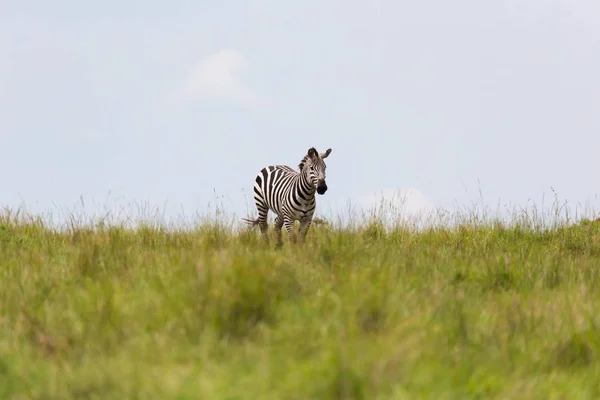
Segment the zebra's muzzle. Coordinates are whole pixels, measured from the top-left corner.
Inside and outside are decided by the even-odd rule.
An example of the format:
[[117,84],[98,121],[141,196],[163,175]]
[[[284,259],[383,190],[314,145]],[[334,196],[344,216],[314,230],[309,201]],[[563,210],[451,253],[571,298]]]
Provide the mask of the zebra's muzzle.
[[317,188],[317,192],[319,195],[323,195],[327,190],[327,186],[324,180],[320,180],[318,183]]

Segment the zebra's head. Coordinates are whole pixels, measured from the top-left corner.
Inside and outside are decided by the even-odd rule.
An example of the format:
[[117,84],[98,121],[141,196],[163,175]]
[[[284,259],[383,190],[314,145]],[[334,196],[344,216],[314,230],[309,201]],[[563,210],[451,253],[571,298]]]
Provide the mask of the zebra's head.
[[301,164],[300,169],[306,168],[308,178],[313,184],[318,194],[323,195],[327,190],[327,186],[325,181],[326,177],[326,165],[323,160],[328,157],[332,150],[331,148],[327,149],[324,153],[318,153],[314,147],[311,147],[308,151],[307,155]]

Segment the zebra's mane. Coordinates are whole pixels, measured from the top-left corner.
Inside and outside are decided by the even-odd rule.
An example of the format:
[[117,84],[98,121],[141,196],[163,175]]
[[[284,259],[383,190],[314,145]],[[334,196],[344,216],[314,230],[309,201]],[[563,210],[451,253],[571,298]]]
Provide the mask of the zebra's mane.
[[301,162],[299,163],[298,168],[301,173],[306,163],[310,158],[309,154],[305,155]]

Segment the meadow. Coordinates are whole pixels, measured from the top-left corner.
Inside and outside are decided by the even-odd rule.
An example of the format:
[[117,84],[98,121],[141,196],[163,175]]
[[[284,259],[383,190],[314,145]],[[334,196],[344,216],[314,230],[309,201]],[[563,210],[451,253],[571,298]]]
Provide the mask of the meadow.
[[0,218],[0,399],[422,399],[600,399],[600,221],[585,218],[575,223],[540,223],[525,212],[506,222],[466,214],[451,224],[418,228],[406,222],[386,225],[376,216],[361,224],[314,224],[303,247],[290,245],[285,234],[283,249],[263,245],[257,232],[232,231],[230,222],[207,220],[182,230],[149,223],[134,227],[104,223],[75,224],[65,229],[50,228],[39,218],[4,212]]

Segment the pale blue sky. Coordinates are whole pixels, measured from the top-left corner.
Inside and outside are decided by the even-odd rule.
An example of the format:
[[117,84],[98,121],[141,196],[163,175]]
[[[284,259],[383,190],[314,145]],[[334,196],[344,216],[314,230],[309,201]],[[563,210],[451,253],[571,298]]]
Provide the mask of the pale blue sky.
[[74,207],[82,196],[90,209],[97,205],[135,202],[162,207],[167,202],[169,214],[203,212],[215,193],[224,196],[227,211],[244,213],[244,191],[251,197],[254,176],[265,164],[296,165],[310,146],[334,149],[328,160],[328,193],[318,199],[319,212],[351,200],[358,203],[374,191],[412,188],[417,202],[450,207],[476,201],[479,186],[487,203],[523,203],[551,196],[552,186],[564,201],[597,204],[600,132],[600,1],[590,0],[479,1],[310,0],[301,2],[266,0],[232,1],[148,1],[4,0],[0,4],[0,161],[3,176],[0,205],[16,207],[24,202],[32,212]]

